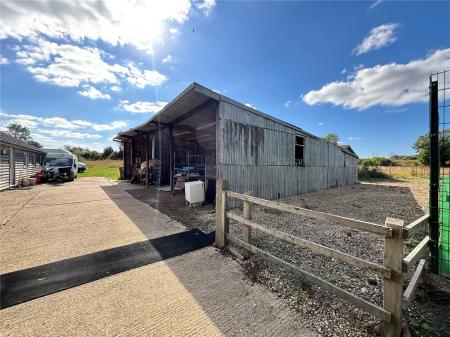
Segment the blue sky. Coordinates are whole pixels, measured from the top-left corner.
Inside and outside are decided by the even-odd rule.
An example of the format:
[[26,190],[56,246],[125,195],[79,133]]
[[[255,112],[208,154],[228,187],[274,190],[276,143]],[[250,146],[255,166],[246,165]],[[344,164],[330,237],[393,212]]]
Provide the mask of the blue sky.
[[153,2],[103,2],[87,1],[51,1],[2,1],[0,11],[1,96],[0,129],[14,121],[27,125],[36,140],[49,147],[59,147],[68,144],[100,149],[112,143],[111,137],[118,132],[141,123],[149,118],[194,81],[320,136],[333,132],[339,135],[343,143],[350,144],[361,157],[374,155],[413,154],[411,145],[419,135],[427,132],[428,122],[427,90],[429,73],[450,68],[450,2],[268,2],[196,0]]

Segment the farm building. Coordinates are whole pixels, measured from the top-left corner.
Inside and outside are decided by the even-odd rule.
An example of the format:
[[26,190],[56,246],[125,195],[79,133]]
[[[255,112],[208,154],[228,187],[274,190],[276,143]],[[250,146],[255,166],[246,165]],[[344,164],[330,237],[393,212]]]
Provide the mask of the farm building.
[[170,191],[183,186],[179,183],[180,171],[189,177],[193,173],[193,179],[205,180],[207,188],[207,195],[214,196],[216,179],[226,179],[230,190],[268,199],[281,198],[299,194],[304,192],[355,183],[357,179],[357,163],[358,157],[350,146],[339,146],[325,142],[300,128],[280,120],[219,94],[194,82],[159,112],[143,124],[118,134],[114,139],[123,143],[124,155],[124,165],[123,178],[130,179],[140,172],[146,172],[139,177],[148,184],[170,185]]
[[4,132],[0,131],[0,190],[2,190],[18,184],[21,178],[26,178],[34,175],[39,170],[45,156],[45,151],[35,147],[19,139],[15,138]]

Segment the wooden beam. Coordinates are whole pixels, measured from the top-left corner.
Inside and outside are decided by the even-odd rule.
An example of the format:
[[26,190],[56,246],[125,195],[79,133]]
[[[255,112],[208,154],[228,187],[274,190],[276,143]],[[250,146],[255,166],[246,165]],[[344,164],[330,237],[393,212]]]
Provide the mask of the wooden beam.
[[171,125],[168,130],[169,130],[169,149],[170,161],[169,159],[170,165],[169,163],[170,169],[169,168],[170,175],[169,173],[170,179],[170,183],[171,193],[174,194],[174,155],[173,150],[174,152],[173,143],[173,129]]
[[425,259],[421,259],[405,291],[403,295],[402,301],[402,305],[403,309],[407,308],[410,302],[414,297],[415,291],[419,283],[419,281],[424,270],[425,265],[426,261]]
[[403,291],[402,264],[404,243],[403,238],[403,221],[398,219],[387,218],[385,224],[391,228],[392,228],[392,237],[385,237],[384,246],[384,266],[391,269],[391,278],[384,278],[383,304],[384,310],[391,312],[391,321],[383,324],[383,328],[384,336],[389,337],[397,337],[401,336],[402,311],[401,302]]
[[307,209],[264,199],[229,191],[227,191],[227,196],[248,201],[263,206],[280,210],[299,215],[317,219],[325,221],[329,221],[340,225],[349,227],[373,233],[388,236],[392,236],[392,229],[388,227],[376,224],[358,220],[347,218],[326,213]]
[[402,268],[403,272],[407,272],[423,255],[428,249],[428,244],[430,240],[430,236],[426,236],[408,255],[403,261],[402,266]]
[[145,179],[146,183],[146,187],[149,188],[149,135],[147,132],[145,135],[145,154],[146,166]]
[[356,267],[372,271],[384,277],[391,278],[391,270],[381,265],[355,257],[331,248],[305,240],[290,234],[285,233],[281,231],[263,226],[239,216],[231,212],[227,212],[227,217],[248,226],[287,242],[303,248],[306,248],[318,254],[334,258],[338,260]]
[[227,239],[231,242],[250,251],[254,254],[265,258],[275,264],[285,268],[301,277],[307,281],[316,285],[325,290],[365,311],[384,321],[390,321],[391,315],[388,311],[360,298],[357,296],[320,278],[289,263],[273,255],[251,245],[229,234],[228,233]]
[[135,138],[132,138],[131,143],[131,171],[130,173],[132,178],[134,176],[135,170]]
[[427,214],[417,219],[405,227],[403,232],[405,240],[406,239],[412,237],[413,235],[425,225],[427,225],[429,221],[429,214]]

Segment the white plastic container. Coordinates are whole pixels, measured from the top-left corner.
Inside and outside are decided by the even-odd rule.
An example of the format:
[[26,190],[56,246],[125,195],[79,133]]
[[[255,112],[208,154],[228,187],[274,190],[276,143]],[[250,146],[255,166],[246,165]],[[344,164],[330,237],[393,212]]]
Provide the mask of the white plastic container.
[[204,183],[201,181],[194,181],[192,182],[185,182],[185,198],[188,203],[192,205],[193,204],[203,203],[205,199],[204,192]]

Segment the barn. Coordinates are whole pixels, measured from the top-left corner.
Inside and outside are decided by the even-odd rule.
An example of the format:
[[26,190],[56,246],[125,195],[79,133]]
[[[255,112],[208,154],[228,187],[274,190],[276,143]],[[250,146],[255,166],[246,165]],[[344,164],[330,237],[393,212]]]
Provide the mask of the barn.
[[350,146],[340,146],[326,142],[296,126],[292,125],[233,100],[194,82],[159,112],[143,124],[119,133],[114,139],[123,145],[124,161],[123,178],[130,179],[145,171],[140,177],[143,183],[162,185],[172,192],[181,187],[179,176],[206,181],[207,195],[215,196],[216,179],[226,179],[230,190],[268,199],[276,199],[300,194],[305,192],[356,183],[357,177],[357,165],[358,157]]
[[0,131],[0,190],[3,190],[18,184],[21,178],[26,178],[34,175],[40,168],[45,156],[45,151],[42,150],[31,145],[4,132]]

